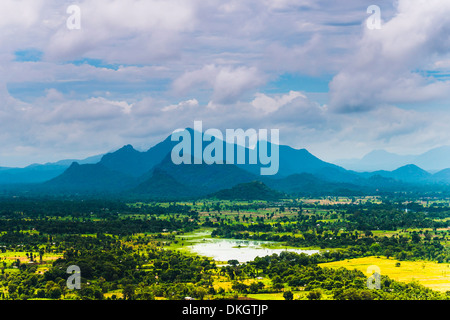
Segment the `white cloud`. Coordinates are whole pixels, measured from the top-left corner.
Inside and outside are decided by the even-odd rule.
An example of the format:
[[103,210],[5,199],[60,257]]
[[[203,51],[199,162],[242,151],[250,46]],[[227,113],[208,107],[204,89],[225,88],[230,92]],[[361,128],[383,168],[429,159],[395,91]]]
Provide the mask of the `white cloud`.
[[108,0],[101,0],[97,1],[84,1],[80,3],[82,25],[80,30],[69,30],[61,25],[51,37],[46,48],[46,56],[51,59],[64,60],[87,54],[98,56],[109,61],[118,61],[122,63],[150,63],[157,59],[175,55],[180,44],[178,34],[193,30],[195,23],[194,6],[192,1],[170,0],[166,1],[156,0],[143,1],[133,0],[124,1]]
[[179,94],[185,94],[193,89],[198,90],[198,89],[211,90],[212,103],[227,104],[237,102],[241,96],[249,90],[255,89],[265,82],[265,76],[258,71],[255,67],[237,67],[210,65],[206,65],[202,69],[186,72],[173,82],[173,87],[174,91]]
[[450,29],[450,3],[437,0],[428,1],[414,0],[398,0],[397,14],[391,19],[383,23],[381,30],[373,30],[365,29],[363,37],[359,43],[359,48],[354,56],[349,57],[347,66],[338,73],[330,84],[331,101],[329,106],[339,111],[364,111],[386,103],[401,103],[427,101],[449,97],[450,82],[441,82],[418,73],[419,70],[426,70],[430,65],[441,60],[442,55],[446,55],[450,49],[450,41],[448,37]]
[[262,93],[258,93],[255,95],[255,99],[251,102],[252,106],[259,110],[260,110],[264,113],[269,113],[273,112],[277,110],[281,107],[287,104],[300,97],[306,99],[306,96],[299,92],[294,91],[290,91],[289,94],[283,95],[276,97],[272,97]]
[[10,33],[15,29],[26,29],[31,27],[39,22],[43,7],[44,2],[41,0],[2,0],[0,3],[0,28],[8,28]]
[[[208,108],[194,99],[185,100],[175,104],[169,104],[150,97],[132,103],[122,100],[111,100],[104,97],[91,98],[84,100],[72,100],[55,90],[48,90],[47,95],[31,104],[21,102],[20,107],[13,108],[9,106],[0,110],[3,129],[0,133],[2,164],[11,164],[14,158],[12,150],[20,149],[20,163],[24,164],[36,162],[36,153],[51,154],[52,158],[45,161],[61,159],[65,156],[77,157],[77,152],[84,155],[88,152],[95,154],[117,149],[126,144],[131,144],[144,150],[168,136],[175,128],[192,127],[195,120],[203,120],[204,129],[215,128],[222,130],[229,128],[279,129],[281,142],[299,148],[305,147],[315,154],[329,160],[346,157],[350,154],[357,152],[366,153],[375,147],[380,148],[387,144],[396,149],[408,151],[410,147],[421,148],[438,145],[442,139],[450,140],[450,134],[446,128],[450,118],[447,113],[411,111],[389,106],[372,110],[365,113],[335,114],[326,107],[309,100],[306,95],[295,91],[284,94],[257,93],[251,101],[226,105],[216,104],[216,108]],[[14,105],[19,106],[12,97],[6,98]]]
[[314,1],[308,0],[264,0],[264,2],[269,8],[278,9],[286,9],[294,7],[313,7],[314,5]]
[[220,103],[231,103],[235,102],[248,90],[256,88],[265,83],[264,75],[259,72],[255,67],[239,67],[234,69],[225,67],[220,69],[216,76],[214,83],[212,99]]
[[175,105],[171,105],[163,107],[161,111],[166,112],[176,110],[180,110],[186,108],[194,108],[199,106],[199,102],[195,99],[189,99],[191,100],[183,101]]
[[[320,0],[210,0],[120,0],[78,1],[82,15],[82,29],[70,31],[66,28],[67,8],[73,1],[5,0],[0,2],[0,94],[3,102],[0,107],[0,141],[3,146],[0,155],[12,155],[14,149],[25,163],[39,151],[57,156],[77,152],[108,151],[129,143],[146,148],[179,127],[192,126],[194,120],[203,120],[205,127],[230,128],[280,128],[282,142],[309,149],[319,155],[342,154],[378,147],[388,144],[399,149],[411,146],[411,140],[419,148],[448,141],[446,125],[450,117],[445,110],[404,110],[394,104],[413,103],[424,106],[434,99],[447,99],[450,83],[437,80],[420,71],[431,70],[444,75],[449,69],[450,4],[443,1],[400,0],[393,15],[391,0],[379,0],[384,22],[381,30],[364,30],[367,4],[358,0],[339,2]],[[331,102],[325,106],[313,101],[300,84],[291,83],[295,88],[284,87],[278,92],[271,87],[271,81],[286,73],[298,73],[318,76],[336,74],[331,85]],[[42,50],[44,60],[35,62],[14,61],[16,50]],[[67,62],[86,58],[96,59],[105,64],[114,64],[114,69],[87,64],[77,65]],[[42,90],[33,99],[19,100],[34,90]],[[5,90],[8,86],[15,88],[15,99]],[[362,110],[366,113],[347,113]]]

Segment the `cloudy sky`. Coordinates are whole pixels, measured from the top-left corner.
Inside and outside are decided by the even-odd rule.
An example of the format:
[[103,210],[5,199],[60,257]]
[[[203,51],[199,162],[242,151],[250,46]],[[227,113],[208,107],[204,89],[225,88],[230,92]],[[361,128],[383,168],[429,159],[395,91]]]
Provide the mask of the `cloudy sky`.
[[[128,143],[140,150],[146,150],[178,128],[192,127],[194,120],[203,120],[203,128],[234,129],[280,129],[280,143],[306,149],[324,160],[359,157],[377,148],[403,154],[417,154],[439,146],[450,144],[450,0],[348,0],[342,1],[320,0],[97,0],[93,1],[29,0],[0,0],[0,166],[18,166],[70,158],[81,158],[114,150]],[[368,28],[374,16],[366,10],[372,5],[380,7],[381,29]],[[73,5],[80,9],[80,28],[73,28],[78,20],[68,8]]]

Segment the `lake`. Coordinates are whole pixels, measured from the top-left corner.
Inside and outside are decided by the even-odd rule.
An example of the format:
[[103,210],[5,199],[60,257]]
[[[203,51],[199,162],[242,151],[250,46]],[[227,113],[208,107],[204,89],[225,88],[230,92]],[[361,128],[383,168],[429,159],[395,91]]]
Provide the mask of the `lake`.
[[287,248],[269,248],[269,246],[280,245],[276,242],[264,241],[254,241],[230,239],[208,239],[205,239],[188,247],[190,251],[202,256],[210,257],[217,261],[226,261],[235,259],[242,263],[254,260],[257,256],[262,257],[267,255],[278,254],[284,251],[299,253],[304,253],[310,255],[315,253],[319,253],[319,250],[310,250]]

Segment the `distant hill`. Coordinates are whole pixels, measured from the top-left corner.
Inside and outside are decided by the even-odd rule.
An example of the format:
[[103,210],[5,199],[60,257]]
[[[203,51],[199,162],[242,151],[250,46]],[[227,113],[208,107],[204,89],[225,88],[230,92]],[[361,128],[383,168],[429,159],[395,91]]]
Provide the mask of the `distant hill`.
[[239,184],[235,186],[230,189],[221,190],[211,195],[212,198],[216,198],[222,200],[264,200],[271,201],[278,200],[286,196],[282,193],[271,189],[263,183],[259,181],[254,181],[252,182]]
[[91,164],[96,163],[101,160],[102,155],[97,155],[80,160],[67,159],[52,163],[38,164],[33,164],[23,168],[12,168],[4,167],[0,168],[0,185],[20,184],[41,183],[54,178],[61,174],[74,162],[81,164]]
[[435,148],[417,156],[411,163],[412,163],[430,172],[440,171],[445,169],[450,168],[450,146],[444,146]]
[[[99,162],[103,156],[101,153],[100,155],[96,155],[88,157],[84,159],[66,159],[62,160],[52,163],[45,163],[43,166],[47,166],[56,165],[68,167],[73,163],[76,162],[79,164],[94,164]],[[43,165],[38,164],[33,164],[28,167],[41,166]]]
[[64,165],[34,165],[29,167],[21,168],[4,168],[0,169],[0,185],[20,184],[33,183],[39,183],[44,182],[53,178],[63,173],[68,167]]
[[369,153],[360,159],[345,159],[334,161],[339,165],[349,170],[353,170],[361,172],[380,171],[378,170],[392,171],[398,168],[409,164],[413,164],[429,172],[436,172],[450,167],[450,146],[441,146],[443,147],[434,148],[428,151],[418,155],[400,155],[382,150],[375,150]]
[[[380,192],[390,192],[410,190],[417,190],[446,184],[450,186],[450,169],[440,171],[434,175],[413,164],[402,166],[391,171],[379,170],[368,172],[359,172],[347,170],[341,167],[321,160],[304,149],[294,149],[288,146],[279,146],[279,173],[271,176],[260,175],[260,170],[264,165],[259,162],[255,164],[236,164],[238,151],[244,151],[247,161],[250,150],[235,144],[229,145],[219,139],[218,144],[222,144],[225,156],[227,148],[234,148],[235,153],[234,164],[174,164],[171,158],[171,151],[178,142],[171,141],[171,135],[145,152],[135,150],[130,144],[103,156],[98,163],[81,164],[74,162],[69,167],[53,164],[30,166],[29,171],[36,167],[41,173],[44,165],[53,175],[58,170],[62,171],[44,183],[37,183],[32,189],[36,192],[45,192],[53,194],[90,194],[94,193],[113,194],[117,197],[139,197],[151,199],[173,199],[203,197],[214,195],[221,198],[274,199],[281,194],[296,195],[355,195]],[[184,150],[186,156],[194,163],[193,141],[191,141],[191,150]],[[0,168],[0,177],[8,169]],[[186,129],[191,134],[193,138],[193,129]],[[203,142],[204,149],[209,142]]]
[[403,166],[412,162],[415,156],[407,156],[399,155],[382,150],[375,150],[365,155],[362,159],[346,159],[336,160],[335,162],[339,165],[347,169],[362,172],[383,171],[391,171]]
[[450,167],[449,169],[445,169],[438,172],[434,174],[433,175],[432,180],[438,183],[443,183],[450,184]]
[[50,180],[42,184],[42,190],[46,190],[63,193],[86,193],[107,192],[105,193],[118,192],[129,188],[137,182],[131,177],[119,172],[111,170],[100,164],[91,164],[79,165],[78,163],[74,162],[66,171],[57,177]]
[[163,141],[150,148],[147,152],[142,152],[135,150],[131,145],[127,145],[116,151],[103,156],[100,162],[103,165],[108,168],[131,176],[138,177],[150,171],[153,167],[161,162],[171,151],[177,142],[172,142],[170,136]]
[[390,176],[386,176],[389,177],[399,180],[407,182],[416,182],[414,183],[426,181],[431,178],[432,175],[428,172],[424,170],[413,164],[409,164],[401,167],[391,172]]
[[375,176],[377,175],[382,177],[389,178],[405,182],[412,183],[417,183],[430,182],[432,178],[432,174],[424,170],[413,164],[409,164],[392,171],[383,171],[383,170],[365,173],[361,175],[368,177]]
[[146,172],[151,168],[147,164],[145,153],[135,150],[131,145],[127,145],[114,152],[110,153],[104,155],[99,163],[106,168],[131,176],[138,176]]
[[[345,173],[346,170],[338,166],[321,160],[313,155],[305,149],[296,149],[283,145],[279,145],[279,169],[276,175],[278,177],[285,177],[293,174],[304,173],[320,174],[324,170],[334,169]],[[254,174],[260,174],[260,168],[268,166],[261,164],[259,160],[256,165],[244,164],[236,164],[241,168]],[[271,151],[271,145],[269,141],[267,149]],[[248,150],[246,150],[246,159],[248,159]],[[257,147],[261,146],[258,142]]]
[[[170,154],[177,141],[171,141],[171,135],[164,140],[145,152],[136,151],[131,145],[127,145],[114,152],[108,153],[101,158],[99,164],[112,171],[121,173],[129,177],[133,177],[142,181],[144,175],[149,179],[151,170],[157,167],[162,171],[169,174],[182,184],[188,186],[194,183],[199,190],[212,191],[234,186],[239,183],[251,181],[256,176],[260,176],[260,168],[268,165],[260,164],[248,164],[250,150],[235,144],[231,145],[223,141],[220,141],[224,151],[223,161],[227,162],[225,152],[229,148],[234,148],[234,166],[229,164],[225,165],[184,165],[174,165],[170,158]],[[280,178],[299,173],[310,173],[320,175],[322,179],[343,180],[347,181],[358,178],[341,167],[322,161],[304,149],[294,149],[288,146],[280,145],[279,150],[279,170],[276,176]],[[194,130],[186,129],[191,135],[191,150],[184,150],[192,157],[194,146]],[[238,165],[238,155],[240,150],[244,150],[246,163]],[[203,142],[202,151],[207,146],[209,142]],[[329,175],[329,170],[334,170],[336,174]],[[269,143],[268,150],[272,150]],[[219,174],[220,178],[214,176]]]

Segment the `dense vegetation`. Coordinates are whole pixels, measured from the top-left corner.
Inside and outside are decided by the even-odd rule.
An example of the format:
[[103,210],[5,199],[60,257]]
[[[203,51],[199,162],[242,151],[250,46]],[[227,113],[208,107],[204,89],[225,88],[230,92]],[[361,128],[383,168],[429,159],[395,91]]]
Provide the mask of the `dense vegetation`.
[[[289,219],[279,219],[273,222],[270,216],[261,217],[257,223],[248,224],[223,221],[219,223],[208,224],[216,228],[211,235],[218,237],[285,242],[290,245],[300,247],[340,248],[344,250],[323,253],[331,258],[338,260],[346,258],[352,258],[367,255],[382,255],[399,259],[427,259],[442,262],[450,262],[450,249],[442,243],[447,241],[448,233],[444,228],[450,227],[450,220],[443,218],[448,215],[448,207],[431,207],[431,213],[425,213],[423,207],[420,211],[399,209],[400,205],[392,203],[375,205],[371,203],[361,205],[342,205],[339,210],[326,206],[316,206],[312,209],[292,208],[297,214]],[[373,234],[375,230],[399,231],[397,235],[380,237]],[[420,210],[415,204],[410,205],[416,210]],[[315,213],[316,211],[328,213]]]
[[[286,299],[294,299],[294,292],[305,299],[447,299],[450,295],[431,290],[417,283],[402,283],[382,275],[380,291],[367,289],[367,275],[357,270],[321,268],[319,263],[369,256],[383,256],[403,260],[430,260],[442,263],[450,261],[449,243],[449,205],[444,201],[407,201],[395,199],[350,199],[342,203],[333,198],[324,198],[322,202],[309,200],[261,201],[229,201],[209,200],[184,203],[126,203],[110,200],[80,200],[8,198],[0,200],[0,299],[156,299],[182,299],[189,297],[200,299],[232,299],[249,294],[280,293]],[[216,261],[177,250],[183,235],[201,228],[212,228],[212,237],[269,240],[296,247],[312,247],[322,249],[320,254],[308,255],[285,252],[255,259],[246,263],[231,260],[225,265],[219,265]],[[82,290],[68,290],[66,283],[69,275],[66,271],[73,264],[82,270]],[[219,283],[229,283],[229,287],[221,287]]]

